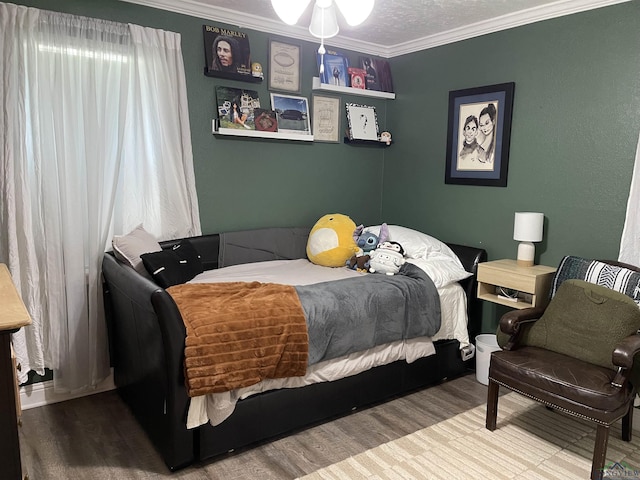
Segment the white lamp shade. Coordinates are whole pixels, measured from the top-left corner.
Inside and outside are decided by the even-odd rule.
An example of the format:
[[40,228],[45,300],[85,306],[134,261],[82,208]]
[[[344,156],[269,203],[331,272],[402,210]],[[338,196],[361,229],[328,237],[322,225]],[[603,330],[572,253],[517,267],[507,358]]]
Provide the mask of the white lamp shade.
[[532,242],[540,242],[543,237],[543,230],[544,214],[535,212],[516,212],[515,215],[513,239],[517,241]]
[[373,9],[375,0],[335,0],[335,2],[338,6],[347,23],[351,26],[355,26],[359,25],[367,19]]
[[285,24],[291,25],[295,25],[304,11],[312,0],[271,0],[272,5],[276,13]]
[[328,5],[325,9],[322,2],[316,2],[314,5],[309,31],[315,37],[323,39],[332,37],[338,34],[339,28],[337,21],[335,9],[331,3],[332,2],[327,2]]

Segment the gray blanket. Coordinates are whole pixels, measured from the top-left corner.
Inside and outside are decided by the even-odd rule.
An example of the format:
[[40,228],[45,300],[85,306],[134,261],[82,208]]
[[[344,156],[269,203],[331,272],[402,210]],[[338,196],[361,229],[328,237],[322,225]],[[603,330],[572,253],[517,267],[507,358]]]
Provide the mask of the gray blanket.
[[440,329],[441,319],[439,295],[432,281],[424,271],[412,264],[405,264],[397,275],[368,274],[360,277],[295,287],[306,315],[309,335],[309,365],[394,341],[422,336],[432,336]]

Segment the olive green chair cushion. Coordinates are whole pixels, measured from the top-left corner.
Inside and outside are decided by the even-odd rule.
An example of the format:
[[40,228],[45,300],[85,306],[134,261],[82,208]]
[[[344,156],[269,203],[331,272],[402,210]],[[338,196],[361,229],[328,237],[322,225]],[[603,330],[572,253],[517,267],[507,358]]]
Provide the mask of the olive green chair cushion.
[[563,282],[540,319],[524,330],[521,339],[521,344],[543,348],[594,364],[615,369],[612,363],[612,353],[616,345],[624,338],[637,332],[640,327],[640,310],[635,302],[626,295],[604,287],[581,280],[571,279]]

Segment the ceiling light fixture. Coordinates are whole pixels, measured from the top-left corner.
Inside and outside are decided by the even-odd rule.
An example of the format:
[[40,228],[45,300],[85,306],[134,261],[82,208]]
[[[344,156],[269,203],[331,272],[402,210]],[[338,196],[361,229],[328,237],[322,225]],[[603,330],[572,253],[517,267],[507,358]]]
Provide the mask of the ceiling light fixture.
[[[315,0],[309,30],[314,37],[320,38],[321,43],[317,53],[325,55],[324,40],[336,36],[339,31],[335,6],[333,0]],[[375,0],[334,0],[348,25],[353,26],[359,25],[366,20],[372,11]],[[283,22],[289,25],[295,25],[312,0],[271,0],[273,8]],[[320,65],[320,72],[322,75],[323,65],[322,59]]]

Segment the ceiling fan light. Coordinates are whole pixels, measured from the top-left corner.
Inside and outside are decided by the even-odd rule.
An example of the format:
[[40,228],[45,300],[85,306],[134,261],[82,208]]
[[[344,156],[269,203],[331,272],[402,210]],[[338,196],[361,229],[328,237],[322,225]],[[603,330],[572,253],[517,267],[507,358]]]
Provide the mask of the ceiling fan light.
[[312,0],[271,0],[272,5],[279,18],[286,24],[291,25],[295,25],[304,11]]
[[373,10],[375,0],[335,0],[335,1],[346,21],[351,26],[357,26],[366,20]]
[[314,36],[321,39],[330,38],[338,34],[339,28],[337,21],[335,8],[329,3],[329,7],[323,9],[318,2],[314,4],[312,16],[308,31]]

